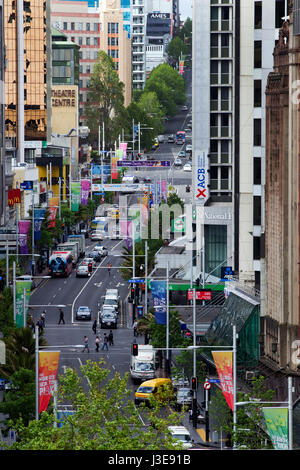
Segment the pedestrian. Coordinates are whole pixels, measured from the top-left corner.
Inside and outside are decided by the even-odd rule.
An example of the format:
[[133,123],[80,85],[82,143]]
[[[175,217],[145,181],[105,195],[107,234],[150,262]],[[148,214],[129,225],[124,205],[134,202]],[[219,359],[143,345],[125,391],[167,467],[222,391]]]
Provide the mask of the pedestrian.
[[84,341],[83,339],[84,345],[84,349],[82,351],[83,353],[86,349],[88,353],[90,352],[89,347],[88,340],[87,336],[84,336]]
[[108,273],[110,277],[111,265],[109,262],[107,266],[108,268]]
[[107,337],[106,333],[104,333],[103,344],[101,350],[104,350],[105,347],[108,352],[108,335]]
[[189,409],[189,421],[192,421],[193,417],[193,410],[191,409]]
[[44,310],[41,315],[41,319],[43,324],[43,329],[45,326],[45,321],[46,315],[46,311]]
[[59,321],[58,323],[59,325],[62,321],[63,324],[65,324],[64,315],[64,313],[60,307],[59,312]]
[[108,341],[110,346],[114,345],[113,334],[111,329],[108,336]]
[[35,327],[34,326],[34,320],[31,314],[29,312],[27,322],[27,326],[31,328],[33,331]]
[[95,317],[92,327],[92,329],[94,333],[95,335],[97,331],[97,320]]
[[39,334],[42,334],[43,332],[43,323],[41,319],[41,318],[37,321],[36,325],[37,325],[39,330]]
[[133,324],[133,332],[134,336],[137,336],[137,321],[135,320]]
[[96,352],[99,352],[100,341],[99,336],[96,336],[95,342],[96,346]]

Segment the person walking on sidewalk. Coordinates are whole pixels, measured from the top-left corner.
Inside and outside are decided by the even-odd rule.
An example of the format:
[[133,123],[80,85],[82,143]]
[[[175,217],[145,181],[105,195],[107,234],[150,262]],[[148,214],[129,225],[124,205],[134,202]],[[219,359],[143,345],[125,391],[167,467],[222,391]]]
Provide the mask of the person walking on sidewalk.
[[133,332],[134,336],[137,336],[137,321],[135,320],[133,324]]
[[110,277],[111,268],[111,265],[112,264],[108,263],[107,267],[108,269],[108,273]]
[[45,328],[45,323],[46,315],[46,311],[44,310],[41,315],[42,322],[43,324],[43,328]]
[[108,337],[108,341],[110,346],[114,345],[114,342],[112,330],[110,330]]
[[108,335],[107,337],[106,333],[104,333],[103,344],[101,350],[104,350],[105,347],[108,352]]
[[84,349],[81,351],[84,352],[87,350],[88,354],[90,351],[88,341],[88,340],[87,336],[84,336],[84,341],[83,339],[84,345]]
[[97,331],[97,320],[95,317],[92,327],[92,329],[94,333],[95,335]]
[[64,324],[65,324],[64,315],[64,313],[62,309],[60,307],[59,312],[59,320],[58,324],[60,324],[62,322]]
[[99,352],[100,341],[99,336],[96,336],[95,342],[96,348],[96,352]]

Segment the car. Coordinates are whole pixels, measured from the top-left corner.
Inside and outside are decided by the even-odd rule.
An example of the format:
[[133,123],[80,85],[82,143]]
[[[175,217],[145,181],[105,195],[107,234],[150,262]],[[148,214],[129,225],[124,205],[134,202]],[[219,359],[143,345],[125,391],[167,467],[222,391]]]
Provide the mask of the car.
[[164,143],[164,135],[159,135],[157,138],[159,143]]
[[103,308],[107,307],[113,309],[118,313],[119,304],[119,300],[116,296],[112,295],[106,295],[104,299],[103,306]]
[[187,111],[188,109],[189,108],[185,105],[184,104],[181,108],[182,111]]
[[181,410],[183,406],[186,406],[190,408],[192,406],[193,392],[190,388],[184,388],[178,388],[177,391],[176,401],[175,406],[177,410]]
[[114,239],[121,239],[121,232],[119,227],[113,227],[111,231],[109,233],[109,238]]
[[192,146],[193,145],[190,144],[186,145],[186,152],[192,152]]
[[192,129],[192,121],[190,121],[187,125],[188,128],[191,129]]
[[96,262],[100,262],[101,260],[101,254],[97,251],[93,251],[89,253],[88,256],[89,258],[93,258]]
[[89,266],[87,265],[92,264],[93,269],[96,268],[96,263],[94,259],[93,258],[89,258],[87,257],[85,258],[84,258],[81,264],[82,265]]
[[174,162],[174,166],[182,166],[182,160],[180,158],[176,158]]
[[179,158],[185,158],[186,156],[186,152],[183,150],[179,152],[178,155]]
[[192,130],[188,127],[187,127],[183,130],[187,133],[191,131]]
[[175,143],[175,138],[173,134],[169,134],[171,135],[168,135],[168,143]]
[[188,378],[182,375],[176,375],[174,376],[173,376],[171,380],[172,380],[173,387],[177,389],[180,388],[186,387],[186,388],[190,386],[190,383]]
[[90,275],[90,273],[88,269],[88,265],[79,265],[77,269],[76,270],[76,277],[89,277]]
[[76,314],[76,320],[91,320],[92,316],[92,312],[90,308],[87,306],[80,306],[77,311]]
[[152,145],[152,150],[155,150],[159,148],[159,144],[160,143],[156,142]]
[[117,316],[115,312],[113,310],[109,309],[104,309],[103,307],[103,309],[100,316],[100,324],[101,328],[117,328]]
[[188,162],[184,165],[183,170],[184,171],[192,172],[190,171],[192,171],[192,167],[190,163]]
[[93,251],[99,252],[100,256],[104,257],[108,255],[108,249],[105,247],[100,245],[96,245],[93,249]]
[[144,183],[151,183],[151,178],[149,177],[144,177],[143,180]]
[[120,297],[119,294],[118,289],[106,289],[105,299],[106,298],[112,298],[116,299],[116,300],[119,306],[120,301]]
[[173,439],[174,439],[180,443],[181,443],[184,449],[188,449],[192,447],[194,442],[191,438],[191,436],[187,428],[183,426],[168,426],[168,430],[170,433]]
[[90,238],[91,240],[98,241],[103,240],[103,235],[102,231],[95,231],[91,233]]

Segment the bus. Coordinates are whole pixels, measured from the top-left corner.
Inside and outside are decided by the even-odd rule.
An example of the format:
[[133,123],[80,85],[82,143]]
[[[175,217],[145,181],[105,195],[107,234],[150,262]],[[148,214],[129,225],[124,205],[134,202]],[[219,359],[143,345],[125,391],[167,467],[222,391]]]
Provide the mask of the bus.
[[72,252],[68,251],[54,251],[51,256],[49,260],[49,274],[53,277],[68,277],[73,269],[73,259]]
[[185,131],[178,131],[176,134],[176,143],[177,145],[181,145],[185,143]]

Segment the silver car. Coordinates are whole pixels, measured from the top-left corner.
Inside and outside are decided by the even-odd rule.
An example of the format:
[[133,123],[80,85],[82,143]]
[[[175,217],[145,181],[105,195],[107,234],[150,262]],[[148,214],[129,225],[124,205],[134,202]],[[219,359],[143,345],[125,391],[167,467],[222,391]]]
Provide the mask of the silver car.
[[90,273],[88,269],[88,265],[80,265],[76,270],[76,277],[89,277],[90,275]]
[[91,309],[87,306],[80,306],[77,311],[76,314],[76,320],[91,320],[92,313]]
[[101,328],[117,328],[117,315],[115,311],[109,308],[103,308],[101,312],[100,319],[100,324]]

